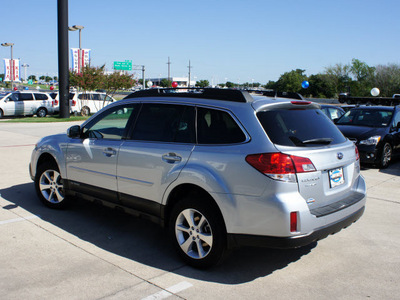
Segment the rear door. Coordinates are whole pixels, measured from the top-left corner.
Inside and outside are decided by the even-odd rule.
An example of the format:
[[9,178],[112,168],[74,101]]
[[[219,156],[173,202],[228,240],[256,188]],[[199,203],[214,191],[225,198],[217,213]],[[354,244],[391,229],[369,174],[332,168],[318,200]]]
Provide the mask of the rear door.
[[195,117],[195,109],[191,106],[155,103],[144,103],[132,134],[132,138],[124,143],[120,150],[117,169],[118,181],[118,187],[123,205],[156,214],[165,189],[176,179],[188,160],[194,147],[195,139],[194,121]]

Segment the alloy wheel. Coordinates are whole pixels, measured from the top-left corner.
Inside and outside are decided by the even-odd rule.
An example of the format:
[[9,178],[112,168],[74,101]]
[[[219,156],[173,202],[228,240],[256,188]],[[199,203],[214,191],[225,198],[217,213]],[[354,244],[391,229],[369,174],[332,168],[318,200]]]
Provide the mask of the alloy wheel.
[[208,255],[211,252],[213,244],[213,237],[211,227],[207,219],[198,211],[194,209],[189,208],[182,211],[178,216],[176,220],[175,228],[175,232],[177,240],[183,252],[190,257],[194,259],[202,259]]
[[46,170],[41,176],[39,182],[39,188],[42,195],[48,202],[56,204],[62,202],[64,198],[62,179],[60,173],[54,170]]

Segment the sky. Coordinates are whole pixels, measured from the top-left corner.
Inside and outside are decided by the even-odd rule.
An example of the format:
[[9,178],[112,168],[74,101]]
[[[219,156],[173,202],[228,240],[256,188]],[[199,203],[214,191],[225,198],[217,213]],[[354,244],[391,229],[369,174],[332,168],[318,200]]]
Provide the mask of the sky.
[[[168,0],[137,1],[131,0],[68,0],[69,26],[82,24],[82,48],[91,49],[91,66],[105,65],[107,70],[112,70],[114,61],[132,60],[133,65],[145,66],[147,78],[164,78],[168,76],[168,56],[171,62],[171,77],[187,77],[190,63],[192,80],[208,80],[212,85],[228,81],[237,83],[277,81],[283,73],[302,68],[308,76],[324,72],[325,68],[339,64],[349,64],[354,57],[372,66],[400,63],[400,23],[398,19],[400,8],[399,0],[241,0]],[[20,59],[22,64],[28,64],[27,75],[40,75],[58,76],[57,0],[15,0],[2,2],[0,6],[1,16],[0,43],[14,43],[13,56]],[[69,31],[69,48],[79,48],[79,33]],[[10,58],[10,47],[0,47],[0,58]],[[132,71],[141,79],[141,70]]]

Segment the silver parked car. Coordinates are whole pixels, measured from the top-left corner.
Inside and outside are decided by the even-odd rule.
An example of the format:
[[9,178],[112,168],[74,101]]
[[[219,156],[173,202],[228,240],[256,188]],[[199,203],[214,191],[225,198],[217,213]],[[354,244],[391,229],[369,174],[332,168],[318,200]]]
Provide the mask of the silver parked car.
[[188,92],[155,89],[133,93],[123,100],[111,104],[94,115],[80,126],[72,126],[66,133],[41,138],[33,151],[30,166],[30,173],[40,199],[49,207],[62,208],[71,202],[75,195],[150,218],[166,227],[179,254],[189,264],[196,267],[209,267],[221,261],[227,249],[242,245],[257,245],[280,248],[299,247],[321,239],[350,225],[363,215],[366,198],[366,184],[360,173],[359,155],[354,143],[345,138],[332,122],[322,112],[319,105],[308,101],[254,96],[245,91],[222,89],[207,89]]

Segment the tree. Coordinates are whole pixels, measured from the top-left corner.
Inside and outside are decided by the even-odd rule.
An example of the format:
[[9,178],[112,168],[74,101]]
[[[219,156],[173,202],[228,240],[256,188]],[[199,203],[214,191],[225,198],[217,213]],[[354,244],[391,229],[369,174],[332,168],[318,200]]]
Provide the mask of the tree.
[[337,97],[340,92],[344,92],[349,90],[350,88],[351,82],[352,80],[350,76],[350,66],[348,65],[336,64],[336,65],[328,67],[325,68],[325,74],[329,76],[327,78],[333,86],[336,92],[335,98],[336,97]]
[[317,75],[313,75],[309,76],[308,80],[310,84],[306,91],[305,90],[306,95],[307,95],[318,98],[332,98],[336,96],[337,94],[335,87],[327,74],[315,74]]
[[227,88],[231,88],[235,87],[235,84],[229,81],[227,81],[225,85]]
[[28,80],[37,81],[36,76],[34,75],[30,75],[28,78]]
[[371,67],[357,59],[353,59],[350,67],[350,71],[353,76],[353,80],[351,83],[351,93],[360,96],[368,96],[370,92],[375,73],[375,67]]
[[196,87],[204,88],[209,86],[210,85],[208,80],[201,80],[196,82]]
[[99,67],[95,67],[85,66],[81,73],[74,72],[70,72],[70,85],[81,89],[87,91],[91,91],[102,88],[104,80],[104,69],[105,65]]
[[172,85],[172,81],[167,79],[163,78],[160,83],[160,86],[163,87],[171,87]]
[[135,84],[134,75],[125,74],[118,71],[114,71],[114,73],[108,75],[104,75],[104,77],[102,81],[102,88],[106,90],[107,94],[113,96],[117,91],[118,90],[131,88]]
[[307,80],[307,76],[304,74],[302,74],[306,71],[301,69],[297,69],[289,72],[284,73],[279,79],[276,83],[276,90],[281,91],[290,92],[294,92],[303,94],[304,92],[301,85],[304,80]]
[[400,65],[396,64],[390,64],[386,65],[379,65],[376,67],[375,74],[374,78],[372,82],[371,87],[378,87],[380,90],[380,96],[386,97],[390,97],[394,94],[400,93]]

